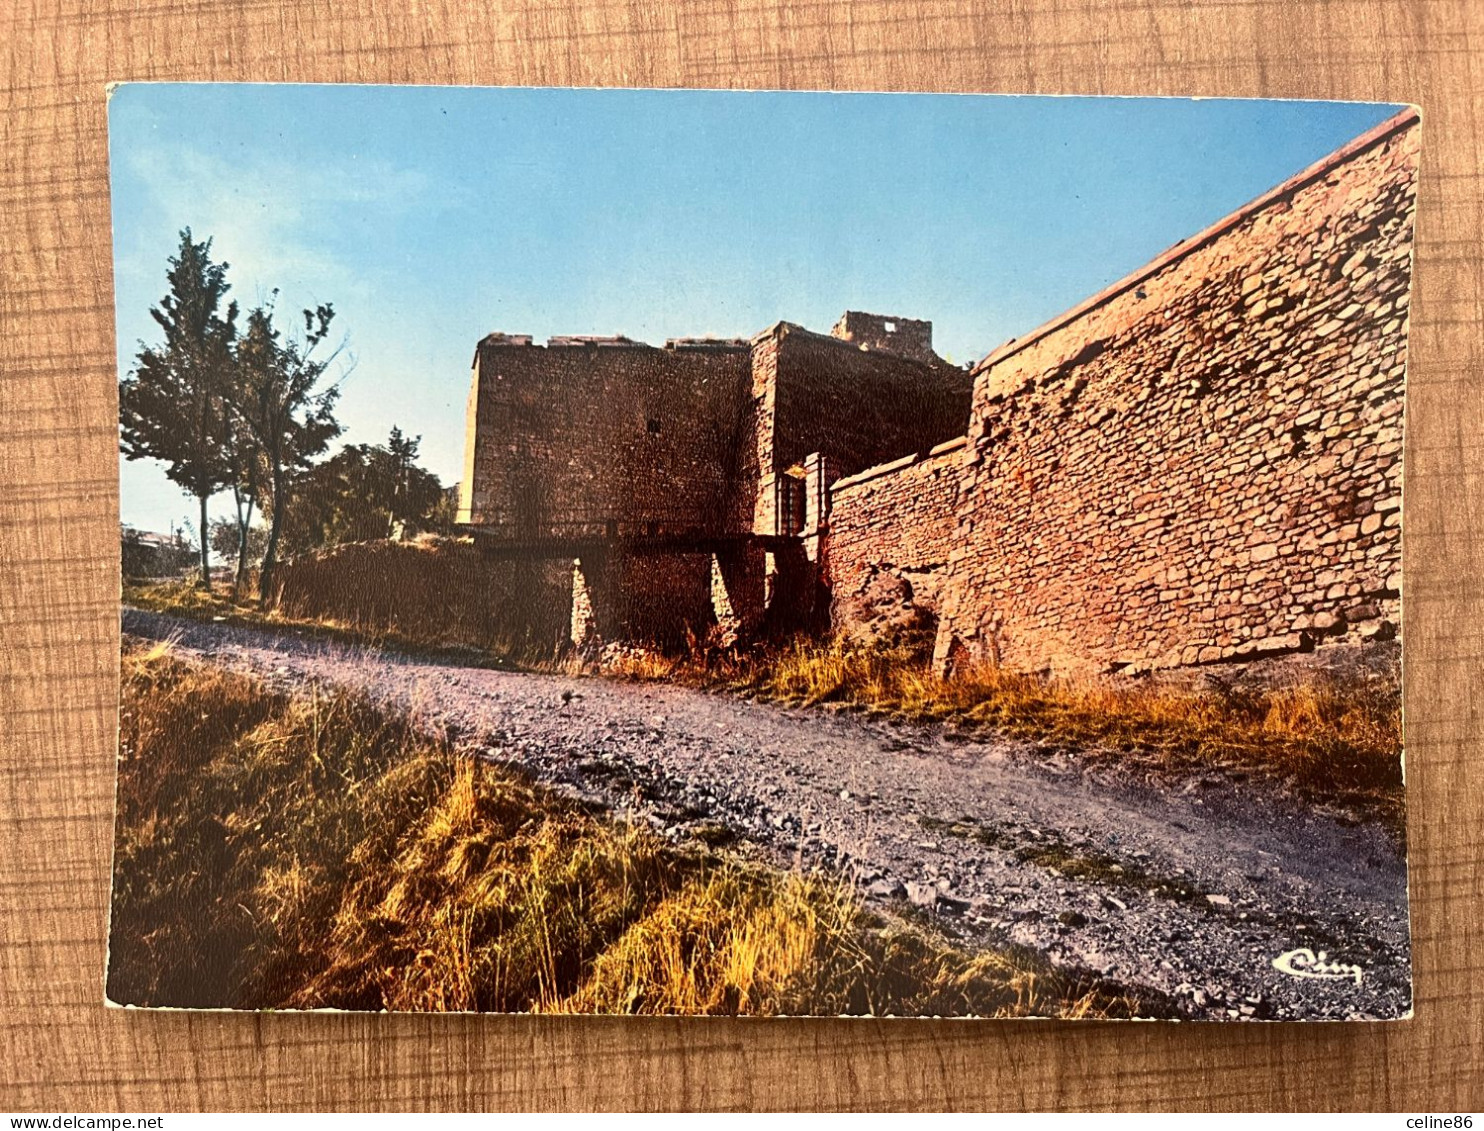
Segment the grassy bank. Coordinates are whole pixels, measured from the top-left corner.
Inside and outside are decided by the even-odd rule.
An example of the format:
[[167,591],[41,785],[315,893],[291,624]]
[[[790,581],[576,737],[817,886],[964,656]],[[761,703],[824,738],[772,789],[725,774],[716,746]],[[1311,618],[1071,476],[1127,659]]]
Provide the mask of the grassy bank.
[[974,668],[945,678],[934,675],[919,649],[906,648],[851,649],[832,642],[797,640],[775,649],[703,665],[660,657],[631,657],[611,674],[638,679],[663,679],[721,688],[792,706],[837,704],[892,718],[950,723],[973,730],[980,727],[1058,748],[1133,759],[1159,769],[1182,771],[1212,769],[1231,774],[1256,774],[1290,781],[1302,795],[1399,821],[1402,813],[1400,672],[1335,677],[1316,670],[1261,686],[1213,685],[1196,688],[1167,683],[1108,679],[1054,680],[992,667]]
[[280,695],[247,678],[134,644],[123,655],[118,827],[108,987],[111,999],[120,1003],[195,1006],[733,1014],[821,1013],[1128,1016],[1140,1007],[1117,987],[1051,970],[1032,956],[1017,953],[961,954],[914,928],[880,920],[830,877],[774,873],[701,847],[683,848],[597,814],[508,772],[467,758],[350,698]]
[[[621,678],[670,681],[746,694],[788,705],[834,704],[896,718],[987,729],[1059,748],[1116,756],[1170,771],[1209,770],[1289,781],[1302,796],[1401,824],[1403,809],[1401,766],[1401,692],[1399,671],[1336,677],[1316,670],[1261,686],[1216,685],[1197,689],[1168,684],[1107,679],[1051,680],[990,667],[975,668],[944,679],[932,673],[919,648],[850,649],[828,641],[797,640],[747,654],[691,659],[633,650],[618,654],[608,665],[607,674]],[[157,585],[125,591],[126,603],[197,618],[293,627],[427,652],[436,644],[337,625],[292,621],[183,586]],[[481,662],[552,670],[551,657],[485,652]]]
[[409,633],[377,623],[335,618],[295,615],[275,606],[264,607],[251,598],[239,598],[229,586],[217,585],[205,590],[188,580],[134,581],[125,580],[122,591],[122,605],[199,621],[280,631],[353,645],[392,649],[400,652],[432,658],[445,658],[468,666],[531,670],[551,670],[556,666],[550,654],[518,646],[477,647],[437,633]]

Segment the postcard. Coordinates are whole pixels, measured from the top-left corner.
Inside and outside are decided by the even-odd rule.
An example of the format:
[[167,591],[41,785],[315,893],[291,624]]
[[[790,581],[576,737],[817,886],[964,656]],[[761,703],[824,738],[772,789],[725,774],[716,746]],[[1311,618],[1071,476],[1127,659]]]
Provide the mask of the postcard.
[[122,624],[117,820],[106,996],[112,1006],[213,1009],[1208,1020],[1398,1019],[1411,1014],[1401,679],[1403,409],[1420,115],[1410,106],[1268,100],[126,83],[109,100],[120,415]]

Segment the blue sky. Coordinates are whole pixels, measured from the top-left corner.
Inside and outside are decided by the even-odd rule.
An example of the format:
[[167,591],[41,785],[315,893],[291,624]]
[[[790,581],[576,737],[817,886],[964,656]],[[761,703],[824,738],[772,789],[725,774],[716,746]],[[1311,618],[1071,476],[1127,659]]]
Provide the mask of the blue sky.
[[[109,115],[119,371],[128,372],[140,342],[157,340],[149,308],[164,296],[166,263],[186,225],[231,266],[232,297],[247,308],[280,289],[279,312],[332,301],[353,367],[342,388],[343,442],[382,442],[393,423],[423,438],[423,462],[449,484],[462,469],[463,415],[474,343],[486,333],[621,333],[646,341],[696,334],[748,336],[782,318],[826,332],[845,308],[932,319],[938,351],[962,364],[1067,308],[1392,114],[1398,106],[1353,103],[994,96],[133,83],[114,90]],[[163,531],[195,510],[151,461],[122,463],[123,521]]]

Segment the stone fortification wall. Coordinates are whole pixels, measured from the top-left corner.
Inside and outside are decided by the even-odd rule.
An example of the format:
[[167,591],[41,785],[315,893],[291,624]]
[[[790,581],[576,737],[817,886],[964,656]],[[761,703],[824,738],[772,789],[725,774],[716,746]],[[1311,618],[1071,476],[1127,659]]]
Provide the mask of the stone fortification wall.
[[929,614],[937,614],[940,588],[955,543],[957,499],[965,441],[961,436],[920,455],[914,455],[838,480],[831,489],[828,524],[824,553],[826,574],[832,593],[832,621],[837,631],[850,631],[881,616],[883,601],[902,613],[909,608]]
[[871,349],[884,350],[912,359],[935,365],[944,364],[932,348],[932,321],[854,311],[847,311],[832,328],[830,336]]
[[754,452],[747,455],[743,475],[755,477],[754,529],[763,534],[776,531],[777,478],[816,452],[826,455],[840,474],[850,474],[915,451],[924,451],[964,432],[973,381],[966,371],[944,364],[932,364],[781,323],[753,340]]
[[1398,116],[1064,316],[979,363],[946,606],[938,635],[937,659],[976,658],[1032,669],[1118,668],[1207,662],[1307,647],[1346,632],[1353,639],[1387,638],[1398,628],[1403,384],[1418,131],[1411,112]]
[[479,526],[483,536],[525,542],[590,535],[708,535],[720,532],[735,509],[733,500],[751,380],[747,345],[674,343],[661,348],[619,340],[600,342],[563,338],[541,347],[527,339],[492,335],[478,346],[469,407],[462,521]]
[[283,561],[276,571],[275,607],[286,616],[337,623],[369,633],[393,632],[408,639],[429,644],[457,644],[546,657],[562,649],[567,637],[572,578],[571,562],[487,559],[469,540],[425,536],[411,542],[380,541],[344,544]]
[[712,605],[713,554],[658,552],[630,555],[615,549],[597,553],[573,561],[570,640],[581,649],[594,642],[629,641],[676,651],[693,639],[704,639],[717,618]]

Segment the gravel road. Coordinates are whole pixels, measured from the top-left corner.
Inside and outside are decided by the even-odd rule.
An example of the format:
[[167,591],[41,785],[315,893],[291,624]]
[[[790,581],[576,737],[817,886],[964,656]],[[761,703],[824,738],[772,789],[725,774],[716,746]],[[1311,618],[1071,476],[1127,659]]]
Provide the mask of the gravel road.
[[[180,650],[293,687],[310,680],[370,696],[489,758],[519,765],[537,778],[652,823],[671,838],[734,836],[739,846],[782,865],[825,866],[851,879],[882,910],[926,914],[963,946],[1020,943],[1058,963],[1164,993],[1186,1017],[1215,1019],[1396,1018],[1411,1011],[1406,862],[1384,828],[1318,812],[1262,784],[1209,775],[1156,784],[1119,771],[1110,759],[1088,760],[1049,752],[1027,742],[816,709],[791,709],[680,687],[489,670],[126,609],[123,631],[142,638],[174,638]],[[1315,978],[1303,948],[1350,969]]]

